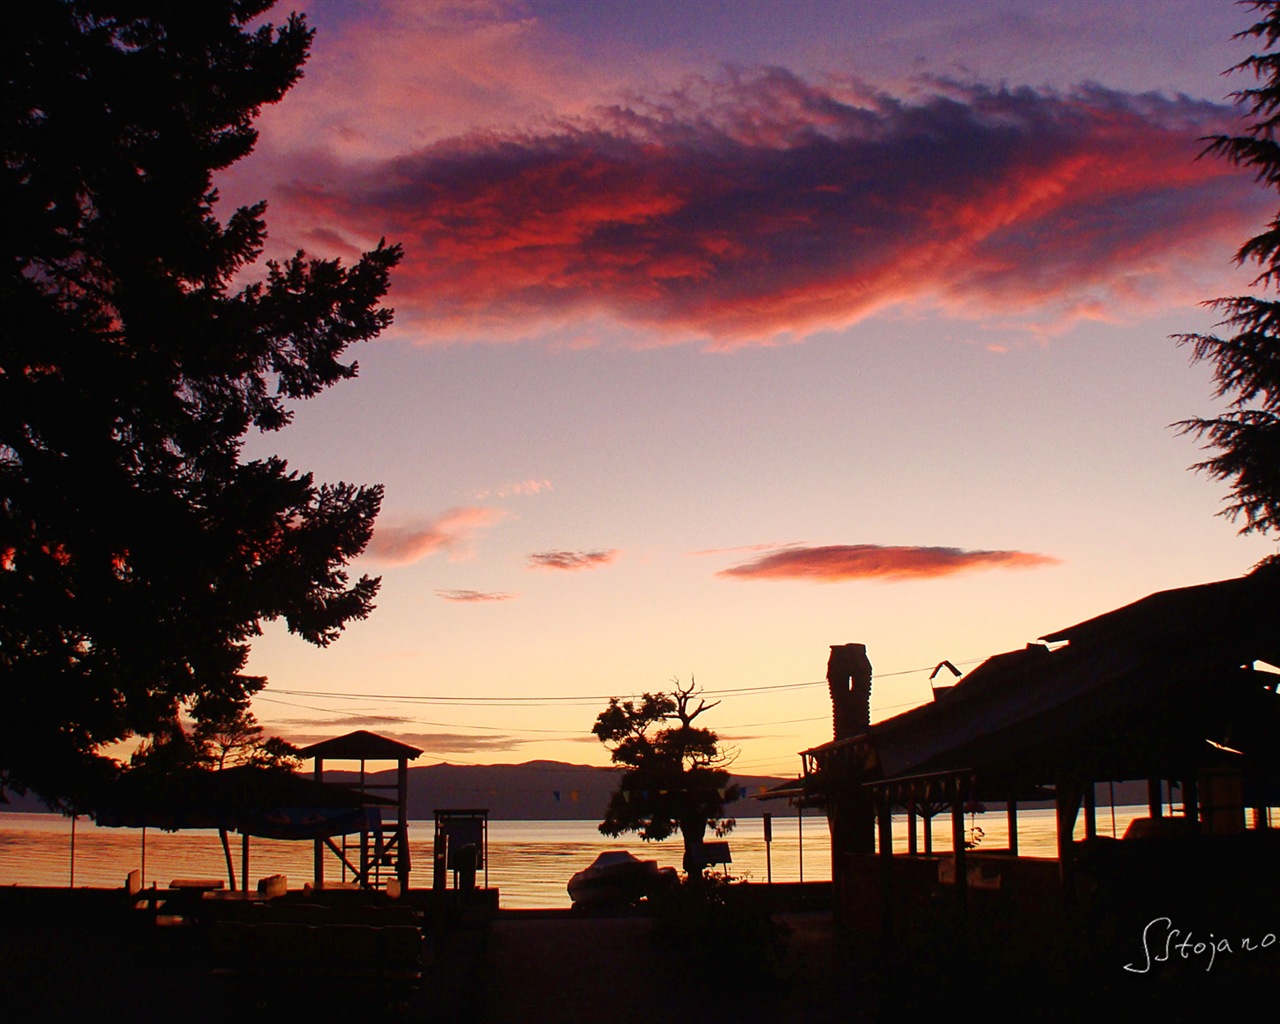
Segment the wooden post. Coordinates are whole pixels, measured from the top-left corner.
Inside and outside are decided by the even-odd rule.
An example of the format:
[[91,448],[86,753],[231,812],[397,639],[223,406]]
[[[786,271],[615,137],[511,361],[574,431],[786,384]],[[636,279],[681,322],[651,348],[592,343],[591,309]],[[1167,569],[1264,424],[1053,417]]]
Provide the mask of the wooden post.
[[[408,786],[408,773],[407,758],[401,757],[398,761],[397,770],[398,802],[398,812],[396,838],[396,875],[401,887],[402,892],[408,890],[411,865],[408,842],[408,815],[407,808]],[[487,855],[486,857],[486,881],[487,879]]]
[[229,891],[235,892],[237,888],[236,875],[230,847],[228,829],[224,825],[218,829],[228,878]]
[[957,776],[950,784],[951,798],[952,839],[954,852],[956,897],[962,956],[967,959],[970,947],[969,918],[969,895],[964,823],[964,802],[963,791],[965,780]]
[[923,784],[923,802],[922,813],[924,829],[924,853],[927,857],[933,853],[933,828],[932,824],[933,812],[932,801],[934,796],[933,783],[926,780]]
[[[371,880],[369,849],[369,833],[367,823],[362,828],[360,834],[360,852],[358,884],[363,888],[370,888]],[[359,790],[363,800],[366,795],[366,760],[361,757],[359,772]]]
[[[313,867],[313,881],[318,887],[323,885],[324,879],[324,849],[323,840],[317,838],[314,842]],[[322,757],[318,756],[315,759],[315,771],[314,778],[317,783],[322,783],[324,772]]]
[[1148,779],[1148,790],[1149,812],[1150,817],[1155,818],[1162,818],[1163,812],[1162,780],[1157,779]]
[[882,789],[878,795],[876,803],[879,851],[881,858],[892,859],[893,853],[891,812],[892,802],[887,789]]
[[799,873],[799,882],[803,885],[804,878],[803,867],[804,863],[803,858],[803,796],[797,806],[798,859]]
[[1010,854],[1016,857],[1018,852],[1017,809],[1017,803],[1016,799],[1009,799],[1007,803],[1008,846]]
[[766,850],[767,884],[772,885],[772,864],[771,855],[772,833],[772,816],[768,811],[762,814],[763,833]]
[[918,852],[917,819],[914,784],[911,789],[908,805],[908,853],[915,856]]
[[881,940],[887,943],[892,942],[895,901],[893,881],[893,851],[891,825],[891,815],[892,801],[887,788],[882,787],[874,796],[874,805],[876,810],[879,851],[878,857],[880,889],[880,920]]
[[439,819],[437,819],[434,837],[433,850],[433,890],[438,893],[444,891],[447,887],[448,836],[441,827]]
[[1065,899],[1069,901],[1072,897],[1074,882],[1073,861],[1072,854],[1074,825],[1081,799],[1081,790],[1078,784],[1059,781],[1055,785],[1055,800],[1057,843],[1057,850],[1060,868],[1060,879]]
[[247,833],[242,835],[241,866],[241,890],[246,893],[250,892],[249,879],[249,860],[250,838]]
[[963,781],[957,777],[952,784],[951,816],[952,832],[952,842],[956,863],[957,884],[961,884],[965,862],[965,849],[964,806],[962,791]]
[[1093,782],[1087,782],[1084,791],[1085,827],[1085,836],[1087,840],[1097,839],[1096,812],[1096,801],[1095,786]]
[[1183,780],[1183,794],[1184,812],[1187,819],[1189,829],[1194,832],[1199,830],[1198,781],[1194,776]]

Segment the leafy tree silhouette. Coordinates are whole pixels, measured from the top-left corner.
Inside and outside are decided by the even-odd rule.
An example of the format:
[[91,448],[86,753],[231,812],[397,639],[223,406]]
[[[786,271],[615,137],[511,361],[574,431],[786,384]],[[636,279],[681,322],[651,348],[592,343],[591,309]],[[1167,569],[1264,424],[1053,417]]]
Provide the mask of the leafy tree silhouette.
[[34,790],[53,805],[67,805],[115,770],[101,748],[126,737],[172,734],[183,715],[198,723],[234,720],[265,680],[243,674],[249,644],[264,620],[284,619],[292,632],[322,647],[372,610],[378,579],[349,579],[344,567],[369,542],[382,488],[318,483],[279,459],[241,460],[246,432],[279,430],[290,421],[289,401],[308,398],[358,371],[341,358],[350,344],[375,337],[392,318],[380,304],[401,249],[381,243],[349,267],[299,254],[283,263],[268,262],[264,280],[238,283],[263,250],[265,203],[242,207],[220,221],[212,175],[248,155],[255,143],[254,117],[298,80],[313,35],[303,18],[248,28],[271,4],[255,0],[141,5],[110,0],[68,0],[18,5],[0,36],[4,160],[0,170],[0,220],[5,224],[0,296],[5,314],[0,343],[0,669],[5,705],[0,717],[0,786]]
[[[1213,368],[1216,397],[1230,399],[1226,411],[1217,416],[1192,418],[1176,424],[1183,432],[1198,436],[1216,453],[1193,467],[1219,480],[1230,481],[1231,491],[1223,514],[1234,521],[1243,518],[1242,533],[1280,533],[1280,303],[1272,298],[1237,296],[1214,299],[1206,304],[1224,316],[1217,328],[1227,328],[1227,334],[1188,334],[1176,336],[1180,343],[1192,345],[1193,360],[1208,362]],[[1249,57],[1230,70],[1252,73],[1258,85],[1232,94],[1252,118],[1244,134],[1212,136],[1205,151],[1252,170],[1264,187],[1280,189],[1280,147],[1273,137],[1280,120],[1280,53],[1274,52],[1280,35],[1280,3],[1264,2],[1253,5],[1264,17],[1235,37],[1262,40],[1265,52]],[[1280,283],[1280,214],[1260,234],[1246,241],[1234,257],[1239,264],[1256,264],[1261,270],[1253,285],[1272,290]]]
[[701,849],[708,827],[721,837],[733,829],[735,820],[721,818],[725,804],[737,798],[737,787],[730,785],[727,767],[733,757],[723,751],[715,731],[694,725],[694,720],[719,704],[702,701],[692,681],[687,688],[674,681],[671,693],[643,694],[639,702],[611,699],[606,710],[600,713],[591,732],[611,750],[611,760],[624,769],[617,792],[613,793],[599,830],[610,837],[633,831],[645,840],[663,841],[680,831],[684,844],[684,869],[692,875],[702,872]]

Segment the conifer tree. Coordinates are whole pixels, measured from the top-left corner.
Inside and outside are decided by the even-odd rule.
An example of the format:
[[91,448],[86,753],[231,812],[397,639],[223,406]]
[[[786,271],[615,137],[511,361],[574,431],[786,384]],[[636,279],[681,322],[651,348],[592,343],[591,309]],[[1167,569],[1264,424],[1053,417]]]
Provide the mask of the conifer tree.
[[317,482],[277,458],[244,461],[241,446],[248,431],[277,431],[290,421],[290,405],[357,373],[343,353],[351,344],[377,336],[392,315],[380,305],[400,248],[381,244],[349,266],[296,254],[243,286],[242,275],[260,256],[266,232],[262,202],[220,216],[213,175],[249,154],[258,138],[252,122],[263,105],[277,102],[301,75],[313,32],[293,14],[281,24],[249,27],[271,4],[262,0],[130,3],[119,0],[62,0],[15,5],[0,36],[4,160],[0,168],[0,309],[0,687],[0,786],[34,790],[54,805],[75,799],[114,768],[102,746],[132,736],[155,737],[180,723],[229,720],[265,682],[243,673],[249,646],[264,621],[282,618],[294,634],[323,647],[372,609],[377,579],[350,580],[344,566],[365,548],[380,504],[381,488]]
[[[1180,335],[1179,341],[1192,346],[1193,360],[1208,362],[1213,368],[1216,397],[1230,399],[1226,410],[1215,417],[1189,419],[1178,426],[1202,439],[1213,454],[1194,467],[1230,484],[1231,492],[1222,514],[1242,522],[1241,533],[1280,534],[1280,302],[1273,293],[1280,284],[1280,217],[1279,213],[1261,233],[1245,242],[1236,255],[1237,262],[1260,268],[1253,285],[1263,290],[1263,296],[1222,297],[1207,303],[1224,317],[1216,327],[1225,333]],[[1244,60],[1231,71],[1253,74],[1256,84],[1233,94],[1251,119],[1243,134],[1212,136],[1206,151],[1254,172],[1257,181],[1268,189],[1280,190],[1280,146],[1274,138],[1280,122],[1280,54],[1275,51],[1280,35],[1280,3],[1266,2],[1253,5],[1263,17],[1236,37],[1261,40],[1265,50]]]

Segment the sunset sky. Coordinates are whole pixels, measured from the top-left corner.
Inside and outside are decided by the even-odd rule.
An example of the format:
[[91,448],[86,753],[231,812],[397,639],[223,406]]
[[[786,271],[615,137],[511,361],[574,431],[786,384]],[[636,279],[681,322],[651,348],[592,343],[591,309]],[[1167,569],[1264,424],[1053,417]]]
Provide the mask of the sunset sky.
[[254,647],[249,669],[270,679],[253,708],[269,729],[301,741],[364,727],[425,747],[423,762],[608,761],[589,730],[606,697],[658,690],[691,677],[723,703],[706,717],[738,752],[737,771],[793,775],[798,751],[831,737],[823,677],[829,644],[863,641],[876,671],[873,718],[896,714],[930,698],[928,670],[945,658],[962,667],[1157,590],[1239,575],[1277,548],[1217,516],[1225,486],[1187,470],[1200,453],[1171,423],[1214,410],[1209,377],[1169,336],[1212,326],[1201,300],[1249,287],[1231,254],[1275,214],[1275,199],[1219,160],[1196,160],[1201,136],[1236,126],[1227,93],[1247,83],[1219,74],[1252,50],[1230,38],[1250,16],[1227,2],[574,2],[298,4],[318,32],[304,80],[261,118],[259,150],[220,180],[224,206],[268,198],[269,253],[353,257],[385,236],[407,253],[392,285],[395,327],[356,353],[361,375],[300,406],[286,431],[249,441],[249,457],[275,452],[322,480],[386,485],[375,540],[353,569],[383,576],[377,612],[321,651],[271,625]]

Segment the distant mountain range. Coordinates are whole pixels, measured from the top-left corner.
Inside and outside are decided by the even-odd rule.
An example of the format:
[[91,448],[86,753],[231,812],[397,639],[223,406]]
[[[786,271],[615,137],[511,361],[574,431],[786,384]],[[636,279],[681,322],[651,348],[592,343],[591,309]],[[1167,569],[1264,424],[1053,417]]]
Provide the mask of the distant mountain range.
[[[513,765],[460,765],[442,764],[408,768],[408,810],[411,820],[431,820],[436,809],[485,808],[493,820],[601,820],[619,777],[614,769],[539,760]],[[765,802],[743,798],[727,805],[726,816],[744,818],[758,817],[764,812],[786,813],[786,805],[779,801]],[[776,777],[736,776],[731,781],[753,795],[786,781]],[[0,811],[43,811],[47,808],[36,798],[9,793],[9,804],[0,804]],[[396,771],[392,769],[366,773],[366,783],[382,786],[395,784]],[[357,773],[326,769],[325,781],[351,783],[358,778]],[[392,796],[394,791],[378,789],[378,794]]]
[[[416,820],[431,820],[436,809],[485,808],[494,820],[547,820],[602,819],[610,797],[618,786],[618,773],[611,769],[540,760],[514,765],[484,765],[476,766],[443,764],[409,768],[409,817]],[[727,806],[726,813],[732,817],[758,817],[764,811],[782,809],[779,805],[743,798]],[[732,781],[749,794],[759,793],[786,780],[771,777],[734,776]],[[382,784],[394,784],[395,770],[370,773],[366,780]],[[356,777],[351,772],[326,771],[325,780],[352,781]]]

